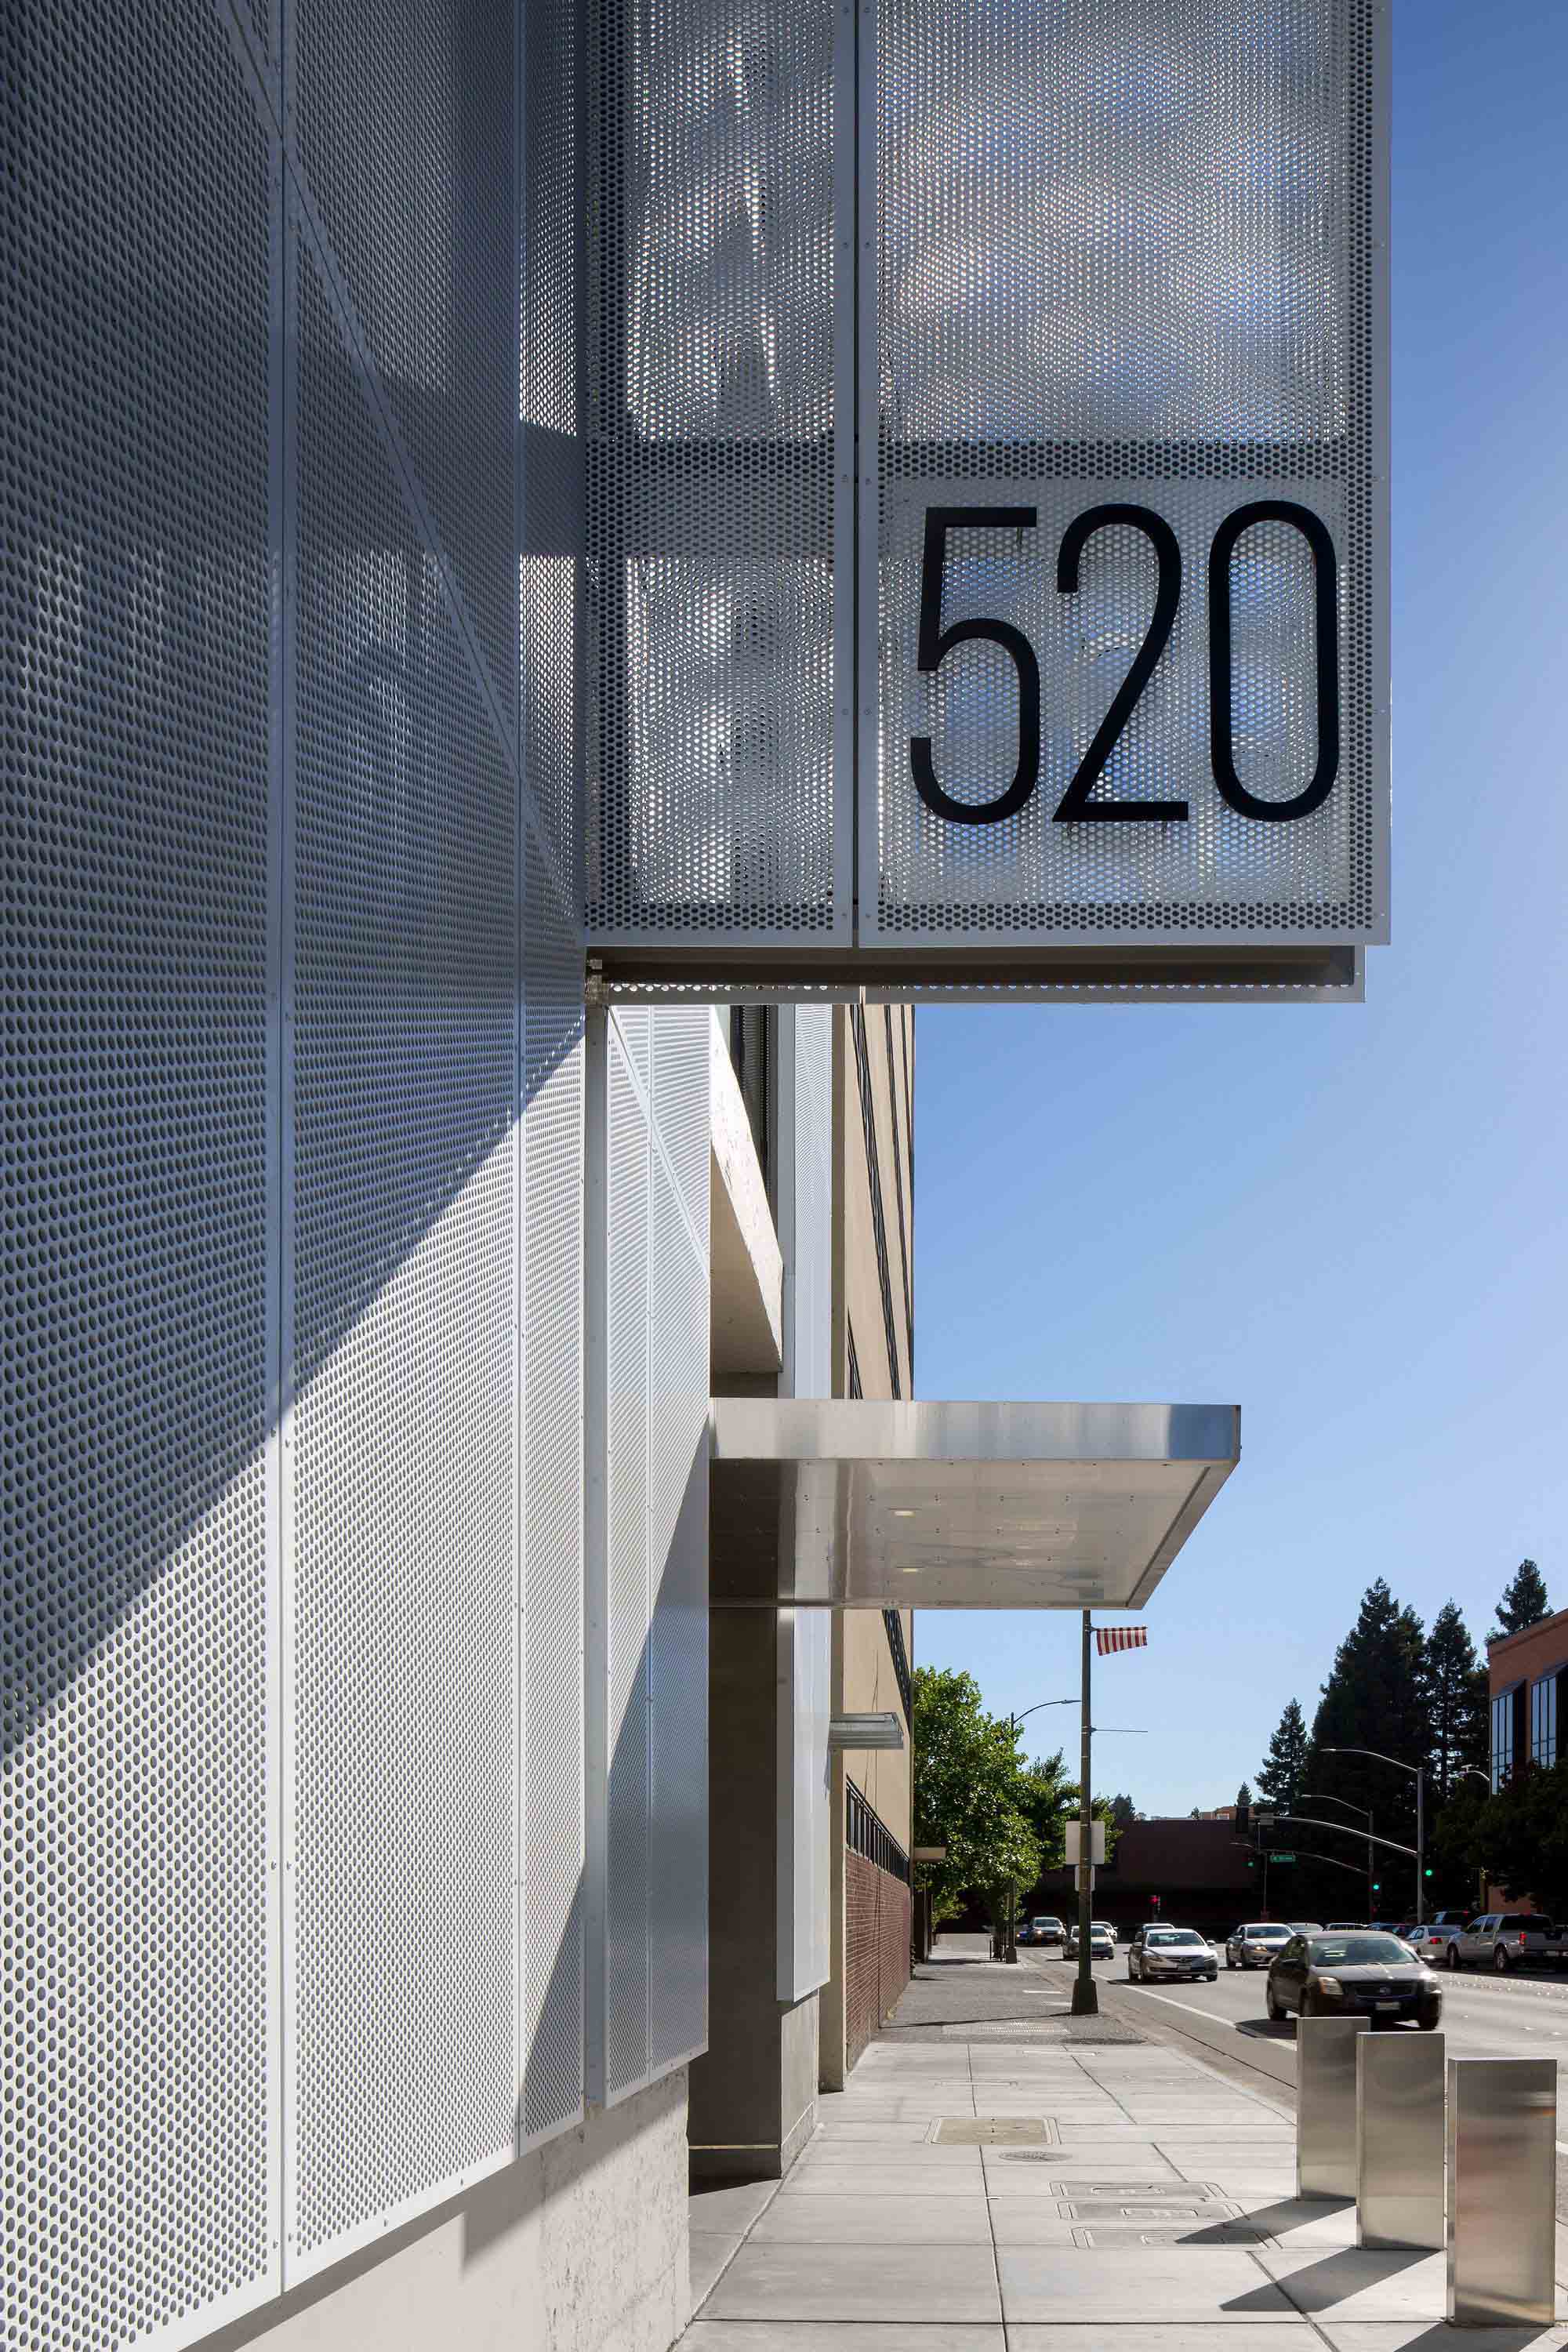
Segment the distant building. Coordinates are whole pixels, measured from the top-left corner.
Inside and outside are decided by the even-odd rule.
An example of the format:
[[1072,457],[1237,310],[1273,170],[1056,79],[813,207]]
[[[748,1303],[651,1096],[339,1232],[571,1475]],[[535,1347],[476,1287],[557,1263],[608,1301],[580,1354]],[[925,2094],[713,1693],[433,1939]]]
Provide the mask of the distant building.
[[[1533,1625],[1488,1643],[1490,1788],[1495,1794],[1528,1762],[1550,1769],[1559,1758],[1559,1719],[1565,1696],[1563,1685],[1568,1674],[1568,1610],[1556,1612]],[[1489,1886],[1488,1905],[1510,1904],[1527,1912],[1534,1907],[1528,1898],[1513,1896],[1506,1888]]]
[[1493,1792],[1504,1786],[1521,1766],[1529,1760],[1549,1769],[1559,1759],[1558,1729],[1563,1678],[1568,1672],[1568,1609],[1555,1612],[1524,1630],[1488,1643],[1489,1689],[1490,1704],[1490,1782]]
[[[1154,1916],[1211,1934],[1226,1933],[1244,1914],[1258,1912],[1260,1891],[1249,1862],[1250,1850],[1235,1834],[1232,1808],[1206,1816],[1133,1821],[1116,1840],[1110,1862],[1096,1871],[1093,1914],[1124,1933]],[[1069,1916],[1076,1905],[1073,1872],[1064,1869],[1046,1873],[1024,1910],[1052,1910]]]

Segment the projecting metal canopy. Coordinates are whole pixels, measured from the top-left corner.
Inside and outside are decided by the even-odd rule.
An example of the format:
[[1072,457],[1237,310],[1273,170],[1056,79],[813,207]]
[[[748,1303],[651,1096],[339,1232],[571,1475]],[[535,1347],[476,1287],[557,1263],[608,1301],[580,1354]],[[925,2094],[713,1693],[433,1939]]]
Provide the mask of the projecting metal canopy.
[[1239,1409],[1234,1406],[716,1399],[711,1402],[710,1509],[711,1601],[716,1605],[1033,1609],[1142,1608],[1239,1458]]

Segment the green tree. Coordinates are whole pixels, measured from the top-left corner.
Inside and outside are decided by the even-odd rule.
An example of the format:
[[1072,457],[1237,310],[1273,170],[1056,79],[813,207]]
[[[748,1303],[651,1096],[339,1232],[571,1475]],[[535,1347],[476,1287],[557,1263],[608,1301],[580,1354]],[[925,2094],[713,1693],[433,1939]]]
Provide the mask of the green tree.
[[[1414,1845],[1415,1777],[1401,1765],[1426,1765],[1431,1747],[1423,1625],[1414,1611],[1394,1601],[1385,1580],[1379,1578],[1364,1592],[1355,1625],[1340,1644],[1313,1721],[1304,1786],[1317,1801],[1327,1798],[1373,1811],[1376,1832]],[[1415,1897],[1415,1864],[1404,1857],[1374,1849],[1374,1916],[1397,1913]],[[1310,1832],[1313,1843],[1337,1862],[1356,1862],[1355,1817],[1316,1801],[1306,1810],[1326,1822],[1344,1822],[1343,1834],[1320,1828]],[[1343,1903],[1347,1881],[1341,1871],[1312,1871],[1303,1859],[1303,1883],[1309,1916],[1328,1916],[1316,1906]],[[1395,1761],[1385,1764],[1365,1755],[1331,1752],[1340,1749],[1373,1749]]]
[[1258,1801],[1279,1811],[1289,1811],[1294,1805],[1299,1790],[1304,1785],[1309,1743],[1309,1736],[1300,1704],[1294,1698],[1288,1703],[1270,1742],[1268,1752],[1256,1777]]
[[1430,1754],[1432,1779],[1439,1806],[1445,1805],[1473,1769],[1486,1769],[1488,1756],[1488,1680],[1485,1667],[1478,1665],[1475,1648],[1457,1603],[1449,1600],[1434,1618],[1425,1645],[1425,1670],[1431,1733]]
[[1009,1888],[1021,1892],[1034,1884],[1040,1871],[1040,1846],[1026,1813],[1016,1730],[1008,1717],[994,1718],[984,1708],[979,1686],[966,1672],[921,1667],[913,1676],[912,1744],[914,1843],[946,1846],[943,1864],[918,1865],[920,1883],[931,1890],[935,1921],[956,1916],[968,1894],[983,1896],[995,1917]]
[[1119,1793],[1109,1800],[1106,1809],[1106,1819],[1117,1832],[1138,1819],[1130,1795]]
[[1235,1801],[1238,1811],[1249,1808],[1252,1802],[1252,1793],[1248,1783],[1244,1780],[1238,1789]]
[[1479,1810],[1475,1832],[1466,1859],[1515,1899],[1528,1899],[1556,1920],[1568,1914],[1568,1760],[1548,1769],[1530,1763],[1496,1794],[1488,1797]]
[[1545,1618],[1551,1612],[1546,1586],[1535,1561],[1529,1558],[1522,1559],[1512,1579],[1505,1588],[1497,1610],[1498,1623],[1489,1638],[1494,1640],[1523,1630]]

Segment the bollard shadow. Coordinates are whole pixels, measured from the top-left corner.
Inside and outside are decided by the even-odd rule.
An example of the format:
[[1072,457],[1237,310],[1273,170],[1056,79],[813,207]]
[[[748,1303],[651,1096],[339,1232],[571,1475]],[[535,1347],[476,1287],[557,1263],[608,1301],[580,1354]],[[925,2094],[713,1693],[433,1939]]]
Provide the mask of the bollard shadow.
[[[1331,2314],[1334,2305],[1365,2291],[1371,2284],[1396,2276],[1402,2271],[1432,2259],[1431,2249],[1367,2250],[1343,2247],[1324,2254],[1320,2260],[1285,2273],[1273,2283],[1301,2314],[1310,2316]],[[1247,2307],[1243,2301],[1225,2308]]]
[[1296,2038],[1295,2022],[1293,2019],[1278,2021],[1264,2019],[1238,2021],[1235,2029],[1244,2037],[1263,2041],[1294,2042]]
[[1240,2228],[1254,2229],[1272,2238],[1285,2240],[1289,2231],[1354,2211],[1354,2200],[1308,2200],[1290,2198],[1269,2205],[1246,2209],[1232,2217],[1198,2227],[1182,2236],[1181,2244],[1201,2248],[1207,2244],[1228,2244],[1234,2242],[1230,2233]]

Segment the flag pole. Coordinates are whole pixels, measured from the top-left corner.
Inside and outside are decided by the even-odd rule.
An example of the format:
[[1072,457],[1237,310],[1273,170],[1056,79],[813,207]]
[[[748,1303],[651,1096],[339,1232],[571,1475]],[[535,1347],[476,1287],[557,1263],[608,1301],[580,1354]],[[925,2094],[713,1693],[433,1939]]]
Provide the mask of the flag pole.
[[1099,2015],[1097,1986],[1092,1973],[1091,1928],[1092,1893],[1091,1698],[1091,1612],[1086,1608],[1081,1614],[1080,1777],[1080,1820],[1079,1823],[1078,1971],[1072,1993],[1071,2014],[1076,2015]]

